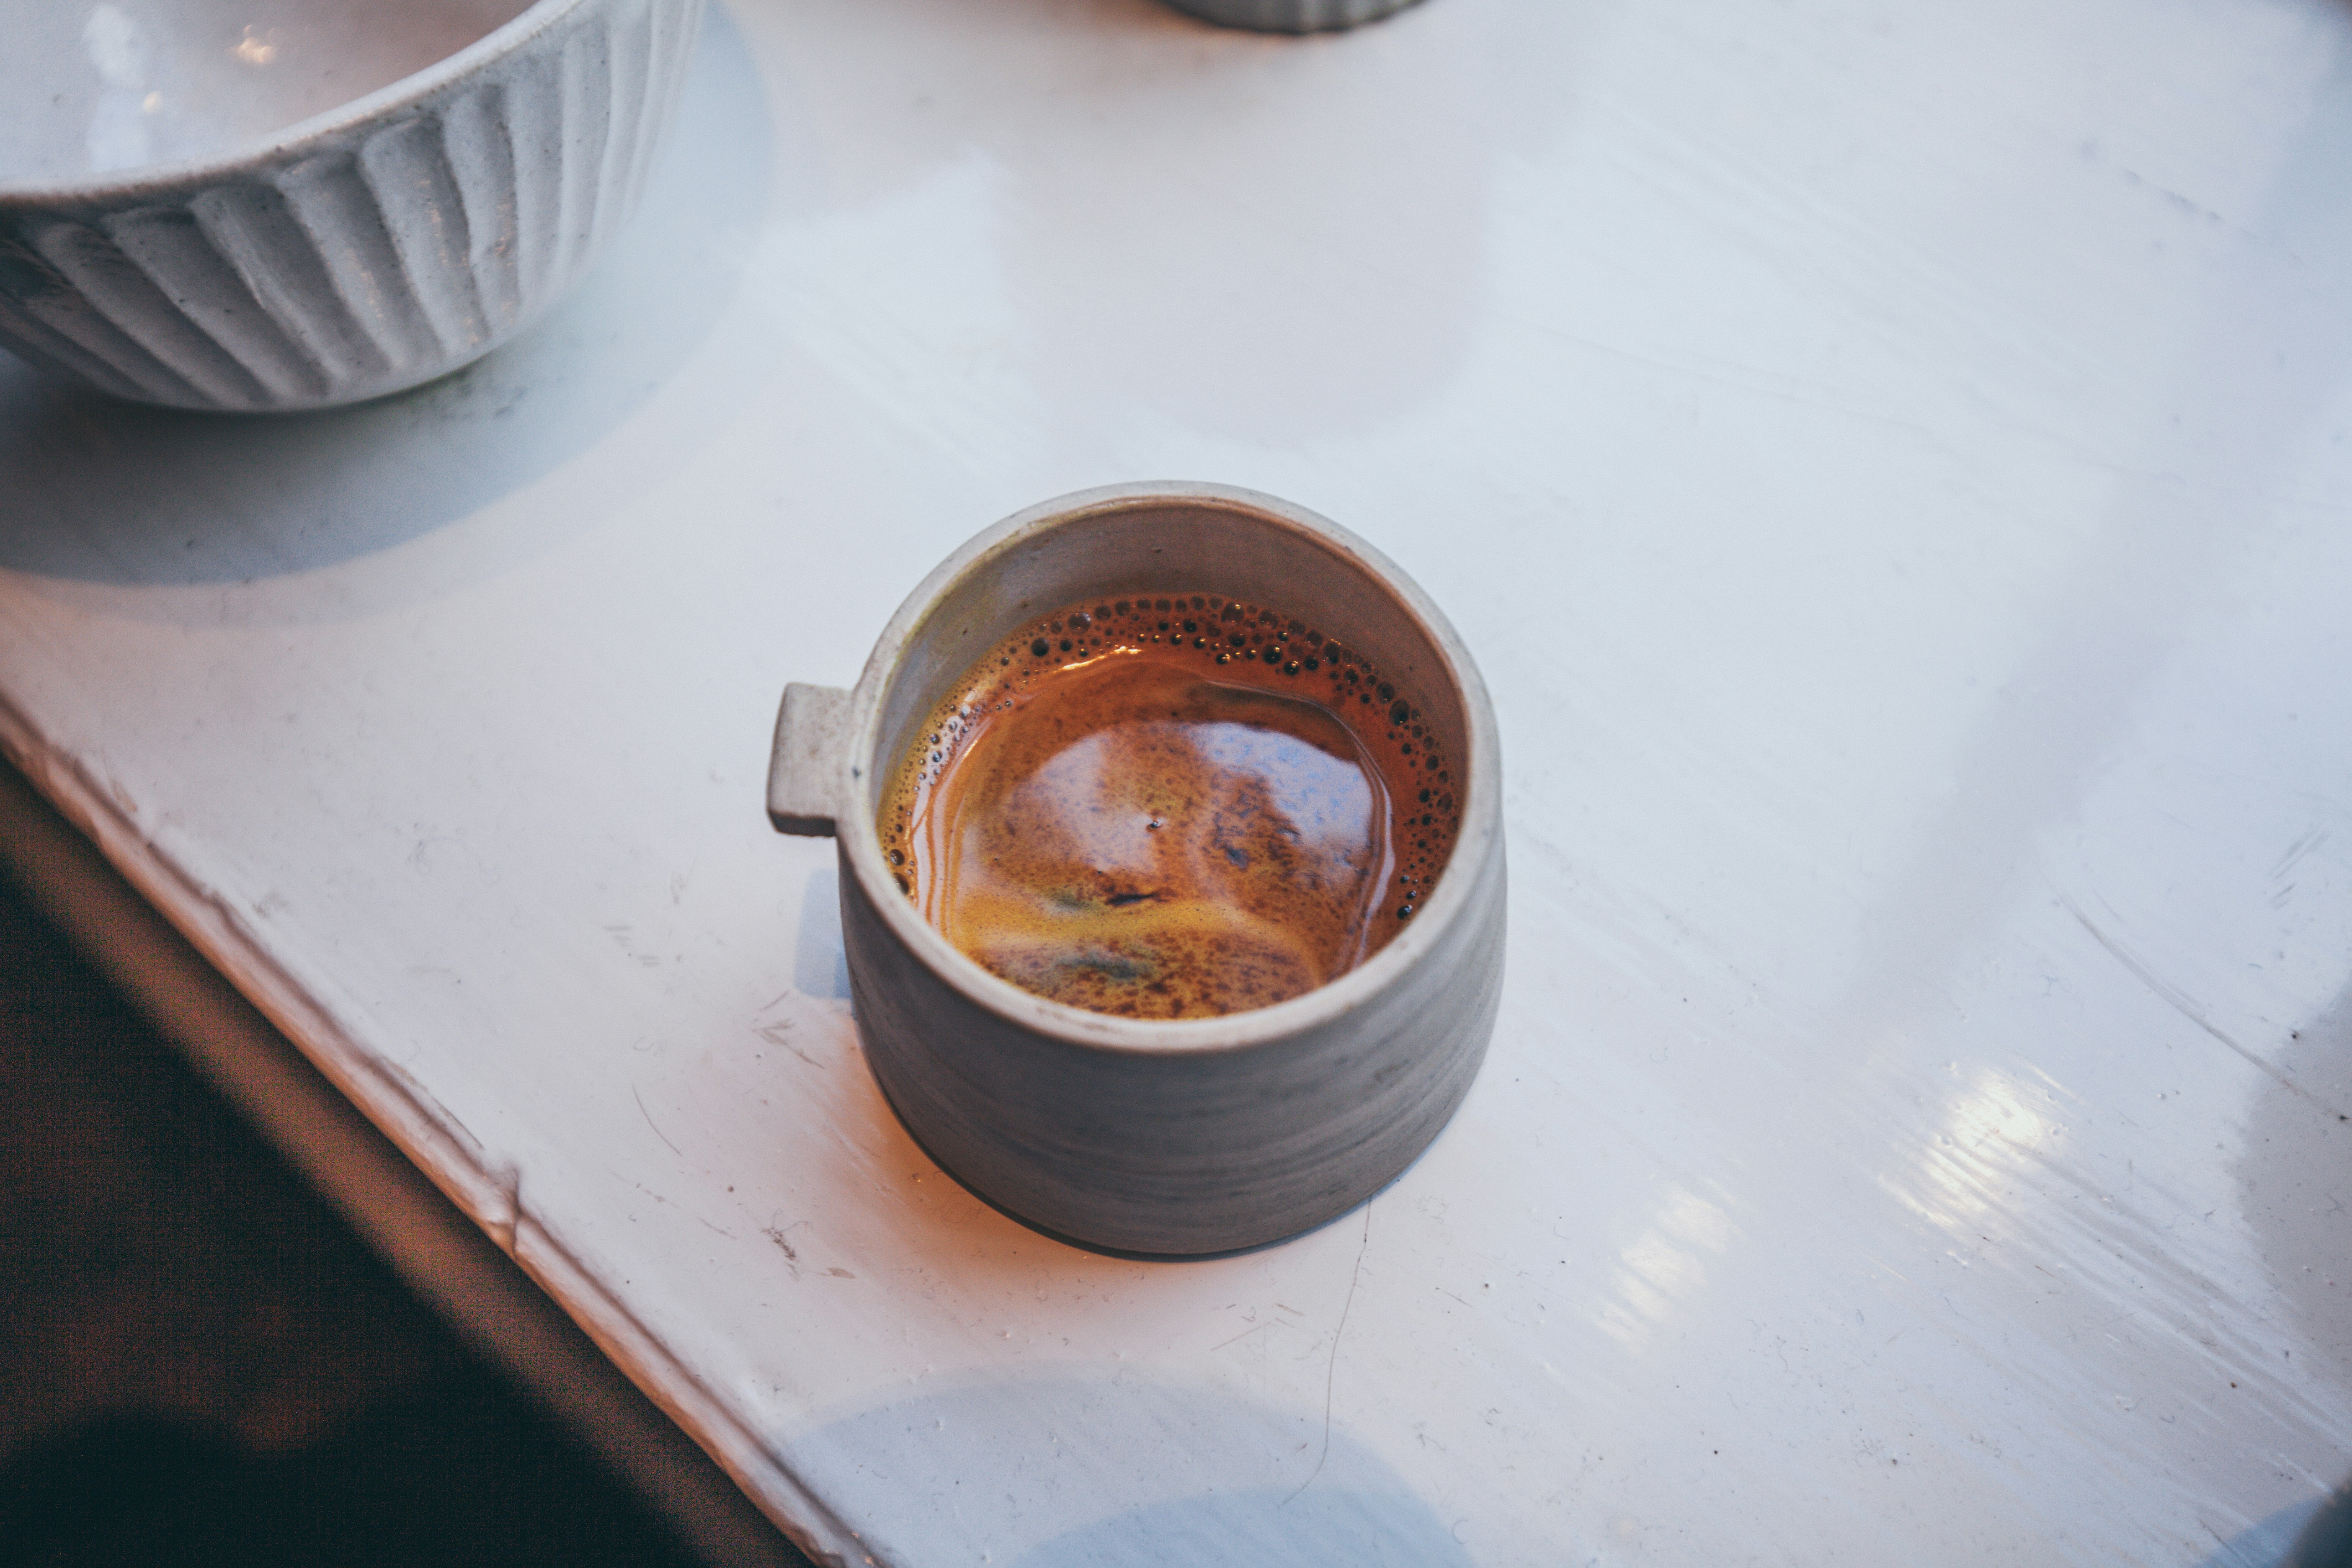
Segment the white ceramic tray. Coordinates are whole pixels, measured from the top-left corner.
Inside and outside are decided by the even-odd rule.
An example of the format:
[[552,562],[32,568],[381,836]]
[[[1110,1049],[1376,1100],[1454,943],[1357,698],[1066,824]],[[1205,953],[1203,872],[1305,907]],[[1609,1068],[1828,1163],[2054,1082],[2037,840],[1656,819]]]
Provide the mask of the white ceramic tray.
[[[2352,16],[2326,4],[1799,7],[1435,0],[1361,32],[1300,42],[1212,30],[1139,0],[814,0],[719,7],[641,216],[577,298],[473,371],[387,403],[281,422],[191,418],[57,393],[0,369],[0,731],[13,754],[172,918],[803,1541],[845,1563],[2197,1563],[2352,1471],[2352,661],[2347,348],[2352,348]],[[1003,1219],[930,1168],[878,1099],[843,997],[830,845],[776,838],[761,810],[768,724],[786,678],[844,684],[915,575],[983,523],[1051,494],[1145,476],[1214,479],[1294,498],[1371,539],[1447,607],[1495,689],[1514,865],[1507,987],[1491,1058],[1455,1124],[1370,1206],[1288,1245],[1219,1262],[1153,1266],[1076,1252]]]

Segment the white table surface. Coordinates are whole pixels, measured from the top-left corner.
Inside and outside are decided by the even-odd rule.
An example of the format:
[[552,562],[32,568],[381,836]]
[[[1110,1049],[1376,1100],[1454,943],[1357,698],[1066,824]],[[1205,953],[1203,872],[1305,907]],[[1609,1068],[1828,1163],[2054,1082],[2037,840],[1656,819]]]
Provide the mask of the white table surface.
[[[730,0],[714,21],[649,205],[587,288],[524,341],[459,378],[370,407],[293,420],[215,420],[124,408],[0,370],[0,731],[10,752],[184,930],[806,1543],[851,1563],[2154,1563],[2253,1561],[2253,1528],[2352,1470],[2352,12],[2319,0],[1721,5],[1693,0],[1437,0],[1359,35],[1296,43],[1212,31],[1135,0]],[[977,1204],[908,1142],[862,1067],[840,959],[830,845],[773,837],[761,812],[768,726],[785,679],[850,682],[887,614],[937,558],[1003,512],[1083,485],[1161,476],[1250,484],[1316,508],[1373,540],[1445,605],[1484,665],[1503,723],[1514,886],[1508,984],[1490,1059],[1456,1122],[1370,1206],[1294,1243],[1222,1261],[1144,1265],[1059,1246]]]

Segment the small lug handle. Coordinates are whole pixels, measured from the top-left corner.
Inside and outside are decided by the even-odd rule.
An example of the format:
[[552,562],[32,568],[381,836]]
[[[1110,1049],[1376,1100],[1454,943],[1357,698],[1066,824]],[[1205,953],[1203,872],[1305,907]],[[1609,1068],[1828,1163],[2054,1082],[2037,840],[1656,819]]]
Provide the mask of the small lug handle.
[[768,812],[775,829],[789,836],[835,837],[839,795],[845,773],[850,693],[845,689],[799,683],[787,684],[779,710],[767,789]]

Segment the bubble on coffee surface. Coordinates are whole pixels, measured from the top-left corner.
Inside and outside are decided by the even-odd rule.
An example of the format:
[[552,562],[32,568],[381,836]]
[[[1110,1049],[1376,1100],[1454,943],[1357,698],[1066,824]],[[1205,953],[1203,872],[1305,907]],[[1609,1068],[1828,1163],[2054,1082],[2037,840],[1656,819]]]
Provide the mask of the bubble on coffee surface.
[[1216,1016],[1271,1005],[1325,984],[1364,961],[1408,925],[1447,862],[1460,819],[1454,768],[1416,706],[1361,655],[1299,618],[1222,595],[1172,593],[1074,605],[1025,625],[977,661],[912,739],[880,801],[879,837],[897,884],[958,948],[998,975],[1045,997],[1108,1014],[1163,1018]]

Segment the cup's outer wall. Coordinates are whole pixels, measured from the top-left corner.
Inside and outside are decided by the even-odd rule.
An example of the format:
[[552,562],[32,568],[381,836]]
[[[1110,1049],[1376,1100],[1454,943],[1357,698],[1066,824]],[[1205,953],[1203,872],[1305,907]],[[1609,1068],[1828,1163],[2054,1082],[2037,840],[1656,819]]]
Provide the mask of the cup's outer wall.
[[948,1171],[999,1206],[1049,1231],[1111,1250],[1165,1255],[1219,1253],[1276,1240],[1318,1226],[1369,1197],[1401,1172],[1435,1138],[1465,1096],[1484,1057],[1498,1008],[1505,952],[1506,877],[1502,835],[1494,834],[1478,865],[1454,864],[1445,875],[1473,879],[1468,904],[1434,948],[1359,1008],[1325,1024],[1240,1050],[1162,1054],[1107,1051],[1046,1036],[1013,1023],[950,985],[894,937],[845,862],[839,880],[846,957],[869,1066],[909,1131]]

